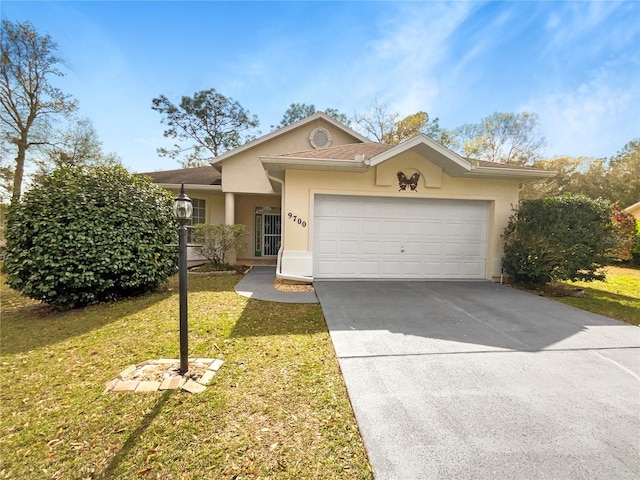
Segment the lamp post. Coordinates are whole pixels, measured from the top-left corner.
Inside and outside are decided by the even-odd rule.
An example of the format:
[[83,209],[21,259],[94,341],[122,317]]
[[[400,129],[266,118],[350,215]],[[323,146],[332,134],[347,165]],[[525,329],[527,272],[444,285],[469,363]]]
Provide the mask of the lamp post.
[[173,208],[174,214],[179,224],[178,233],[179,241],[178,245],[179,261],[179,310],[180,320],[179,324],[180,340],[180,363],[179,374],[184,375],[188,370],[188,323],[187,300],[187,224],[191,220],[193,207],[191,200],[186,194],[184,188],[184,184],[182,184],[180,194],[174,200]]

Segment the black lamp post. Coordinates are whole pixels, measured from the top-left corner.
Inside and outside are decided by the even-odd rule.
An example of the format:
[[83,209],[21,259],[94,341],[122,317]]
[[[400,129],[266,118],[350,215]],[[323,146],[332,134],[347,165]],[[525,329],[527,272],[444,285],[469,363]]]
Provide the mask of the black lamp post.
[[179,371],[182,376],[188,371],[188,323],[187,300],[187,224],[191,220],[193,208],[191,200],[186,194],[184,188],[184,184],[182,184],[179,196],[174,199],[173,210],[175,216],[179,223],[178,233],[179,239],[179,289],[180,333],[180,367]]

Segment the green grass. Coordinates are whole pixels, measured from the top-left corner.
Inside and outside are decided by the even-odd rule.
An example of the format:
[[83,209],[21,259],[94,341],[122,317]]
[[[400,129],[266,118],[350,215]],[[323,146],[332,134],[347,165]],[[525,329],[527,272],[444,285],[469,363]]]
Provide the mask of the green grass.
[[640,325],[640,270],[629,268],[611,266],[606,269],[606,281],[582,282],[566,282],[562,284],[573,288],[580,287],[587,294],[583,297],[555,297],[554,299],[581,309],[602,315],[635,325]]
[[372,475],[319,305],[280,304],[250,300],[234,293],[233,286],[241,277],[235,276],[189,276],[190,357],[222,357],[226,362],[205,392],[197,395],[179,391],[160,393],[102,393],[106,383],[130,364],[156,358],[179,358],[177,279],[162,290],[136,299],[59,313],[17,295],[1,282],[2,301],[0,395],[0,478],[25,479],[263,479],[370,479]]

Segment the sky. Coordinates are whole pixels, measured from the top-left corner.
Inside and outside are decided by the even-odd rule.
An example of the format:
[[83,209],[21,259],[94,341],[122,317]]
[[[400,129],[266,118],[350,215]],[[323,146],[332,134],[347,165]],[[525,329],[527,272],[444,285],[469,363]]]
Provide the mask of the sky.
[[403,117],[421,110],[440,120],[440,125],[449,129],[478,121],[495,112],[536,112],[546,141],[545,156],[612,157],[631,139],[640,137],[640,2],[594,2],[358,1],[291,2],[207,1],[192,2],[150,1],[1,1],[1,20],[30,21],[40,34],[49,34],[57,44],[65,76],[52,82],[79,101],[79,115],[91,119],[106,152],[118,153],[127,169],[139,172],[180,168],[178,161],[157,155],[156,148],[168,145],[160,115],[151,109],[152,99],[163,94],[175,103],[197,91],[214,88],[259,117],[261,134],[269,133],[292,102],[312,104],[319,110],[335,108],[349,116],[366,110],[374,100],[385,102]]

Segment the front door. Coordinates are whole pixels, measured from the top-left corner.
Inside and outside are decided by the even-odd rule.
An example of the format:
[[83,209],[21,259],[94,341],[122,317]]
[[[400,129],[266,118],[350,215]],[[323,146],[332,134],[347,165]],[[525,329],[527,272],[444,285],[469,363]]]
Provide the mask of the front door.
[[281,244],[281,217],[280,210],[273,207],[257,207],[255,214],[255,257],[270,256],[276,256]]

